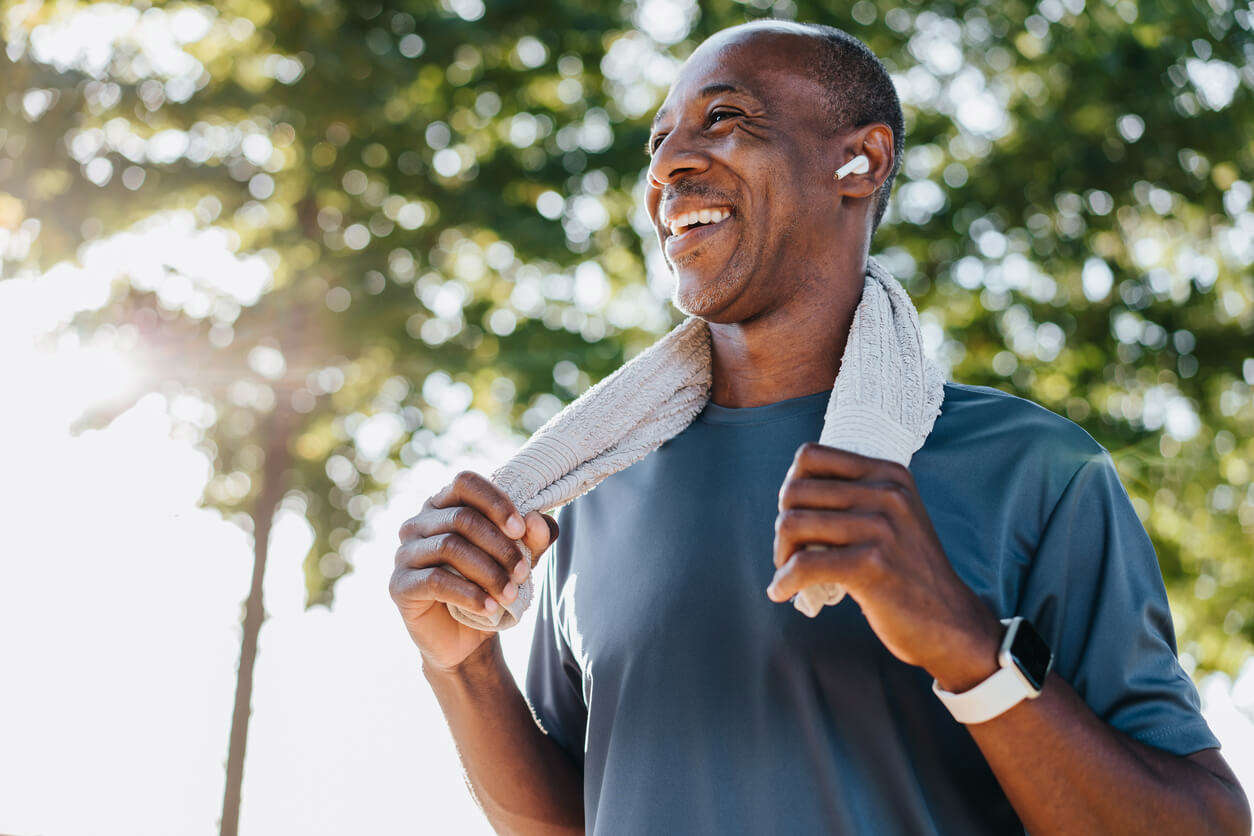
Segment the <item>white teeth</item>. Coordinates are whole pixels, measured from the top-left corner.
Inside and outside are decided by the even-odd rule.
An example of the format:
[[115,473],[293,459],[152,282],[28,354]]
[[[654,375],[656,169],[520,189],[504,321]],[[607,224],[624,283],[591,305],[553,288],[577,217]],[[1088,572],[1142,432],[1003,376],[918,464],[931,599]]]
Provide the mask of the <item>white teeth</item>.
[[668,220],[666,223],[672,235],[677,235],[694,225],[698,223],[709,224],[718,223],[730,216],[730,210],[723,208],[716,208],[712,209],[704,209],[685,213]]

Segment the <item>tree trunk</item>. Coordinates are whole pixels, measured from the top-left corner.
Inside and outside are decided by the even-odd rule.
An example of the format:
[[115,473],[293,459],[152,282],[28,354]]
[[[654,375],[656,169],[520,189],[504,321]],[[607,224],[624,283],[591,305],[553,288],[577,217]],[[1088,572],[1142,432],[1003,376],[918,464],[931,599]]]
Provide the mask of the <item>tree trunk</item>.
[[285,489],[283,476],[290,459],[288,446],[292,415],[284,397],[280,394],[268,420],[261,488],[252,510],[254,525],[254,559],[250,590],[245,606],[241,647],[230,736],[220,832],[221,836],[236,836],[238,831],[244,763],[250,713],[254,670],[260,629],[265,617],[263,602],[263,582],[273,521]]

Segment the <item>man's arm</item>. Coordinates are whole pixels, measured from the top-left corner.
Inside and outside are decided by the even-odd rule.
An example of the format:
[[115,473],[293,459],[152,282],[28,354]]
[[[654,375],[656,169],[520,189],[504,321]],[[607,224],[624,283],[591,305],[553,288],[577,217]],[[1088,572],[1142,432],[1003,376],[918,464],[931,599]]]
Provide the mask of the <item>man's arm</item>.
[[[904,662],[925,668],[947,692],[964,692],[996,671],[1002,626],[996,615],[956,574],[945,555],[908,470],[896,464],[814,444],[802,445],[781,489],[775,553],[776,575],[766,594],[780,603],[811,584],[836,582],[845,587],[887,649]],[[1025,700],[991,721],[967,726],[1019,816],[1031,832],[1082,832],[1250,833],[1250,811],[1244,794],[1217,750],[1209,749],[1184,757],[1140,743],[1100,719],[1063,677],[1050,675],[1036,700]],[[823,548],[805,549],[807,543],[823,544]]]
[[[1142,743],[1102,722],[1064,679],[1051,672],[1038,698],[1021,702],[990,721],[966,726],[1029,833],[1067,832],[1104,833],[1120,832],[1250,834],[1251,824],[1249,805],[1235,776],[1217,750],[1209,748],[1184,758]],[[959,650],[934,675],[942,689],[957,693],[970,689],[998,670],[1001,624],[977,597],[973,606],[984,611],[982,638],[952,645]]]
[[[1033,833],[1067,832],[1090,833],[1142,832],[1191,834],[1218,833],[1248,835],[1251,829],[1250,807],[1235,777],[1217,750],[1211,748],[1183,758],[1136,741],[1101,721],[1060,676],[1050,674],[1038,699],[1024,701],[992,720],[967,726],[1027,830]],[[960,691],[976,683],[959,679],[948,683]]]
[[540,729],[505,662],[498,635],[486,641],[459,666],[444,670],[424,661],[423,672],[436,695],[451,730],[474,797],[496,831],[503,834],[583,834],[582,775],[561,747]]
[[479,473],[464,471],[425,502],[419,514],[403,523],[389,590],[410,635],[421,654],[423,670],[449,723],[474,797],[499,833],[583,833],[581,774],[562,749],[537,724],[504,661],[498,633],[468,626],[451,616],[450,603],[486,615],[512,603],[531,568],[514,539],[521,537],[535,562],[559,535],[559,526],[554,518],[532,510],[524,518],[506,494]]

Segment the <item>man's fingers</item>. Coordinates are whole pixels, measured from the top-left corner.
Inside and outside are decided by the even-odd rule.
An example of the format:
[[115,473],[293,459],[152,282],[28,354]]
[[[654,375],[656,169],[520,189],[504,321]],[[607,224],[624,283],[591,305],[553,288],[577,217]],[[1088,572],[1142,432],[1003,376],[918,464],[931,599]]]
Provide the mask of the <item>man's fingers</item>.
[[774,564],[778,569],[802,544],[811,543],[831,545],[844,545],[866,541],[883,542],[891,533],[886,518],[879,513],[841,510],[788,509],[780,512],[776,519],[776,532],[774,544]]
[[786,480],[781,487],[778,506],[780,511],[796,508],[839,510],[849,509],[874,510],[883,510],[891,500],[888,498],[899,492],[897,483],[883,482],[850,481],[828,478],[813,478],[799,477]]
[[525,535],[525,523],[514,504],[501,489],[494,485],[485,477],[472,471],[462,471],[457,474],[452,482],[429,500],[433,508],[444,508],[460,505],[466,505],[476,508],[501,529],[507,536],[517,539]]
[[508,574],[512,574],[523,560],[522,551],[517,542],[507,536],[490,520],[477,509],[469,506],[457,506],[452,508],[432,510],[424,519],[424,535],[429,536],[452,532],[457,533],[496,559]]
[[881,481],[901,481],[910,477],[908,470],[895,462],[866,456],[813,442],[807,442],[798,448],[788,474],[790,477],[807,476],[834,477],[849,479],[874,478]]
[[396,568],[422,569],[446,564],[451,566],[480,588],[490,594],[503,605],[512,603],[517,594],[517,584],[495,558],[458,533],[450,532],[407,542],[398,551]]
[[848,545],[813,548],[803,548],[792,553],[777,570],[766,592],[771,600],[778,602],[787,600],[807,587],[819,583],[838,583],[848,586],[855,585],[876,569],[879,553],[878,547],[871,543],[856,543]]
[[[401,544],[396,553],[396,565],[414,567],[447,563],[479,583],[502,603],[511,603],[517,592],[517,585],[523,583],[539,558],[557,536],[557,522],[551,517],[532,510],[524,519],[511,499],[487,478],[472,471],[461,471],[449,484],[427,500],[419,514],[403,522],[399,534]],[[498,564],[499,573],[482,564],[482,556]],[[466,571],[456,562],[458,554],[468,562]],[[525,559],[519,540],[530,554],[530,560]]]
[[479,587],[465,578],[459,577],[444,567],[439,566],[416,568],[401,566],[394,571],[389,589],[393,599],[398,606],[426,601],[433,601],[459,606],[471,611],[491,615],[499,606],[496,601]]

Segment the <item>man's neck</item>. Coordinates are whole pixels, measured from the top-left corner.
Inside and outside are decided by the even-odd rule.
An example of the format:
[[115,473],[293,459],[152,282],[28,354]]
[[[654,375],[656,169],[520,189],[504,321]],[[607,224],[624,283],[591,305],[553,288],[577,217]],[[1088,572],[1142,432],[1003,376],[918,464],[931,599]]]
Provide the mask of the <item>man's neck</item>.
[[712,385],[710,399],[716,405],[735,408],[759,406],[832,389],[843,353],[854,313],[862,292],[863,282],[836,278],[830,275],[806,284],[780,307],[745,322],[735,323],[710,323],[712,350]]

